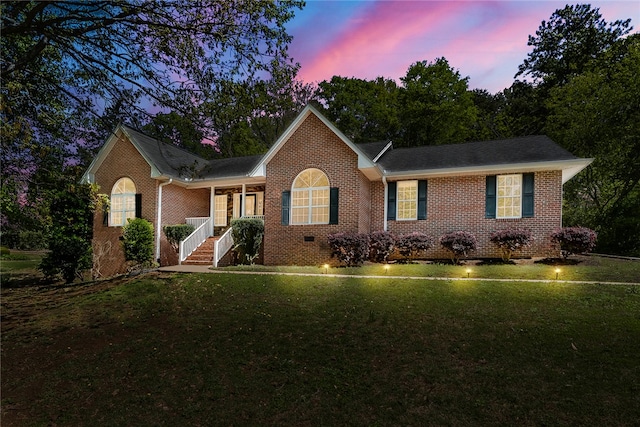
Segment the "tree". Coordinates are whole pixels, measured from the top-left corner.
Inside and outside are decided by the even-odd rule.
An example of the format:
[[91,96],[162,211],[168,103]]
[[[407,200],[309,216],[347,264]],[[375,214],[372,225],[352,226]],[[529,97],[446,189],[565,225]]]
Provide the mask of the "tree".
[[[1,33],[0,46],[0,135],[2,142],[2,207],[18,206],[8,190],[15,191],[20,202],[33,184],[32,177],[40,167],[43,152],[61,153],[66,165],[85,164],[119,121],[125,121],[138,128],[149,121],[149,108],[186,116],[205,137],[215,137],[217,132],[209,128],[199,107],[211,99],[225,82],[252,82],[268,76],[293,77],[299,67],[288,57],[287,46],[291,39],[284,26],[304,2],[297,0],[283,2],[231,0],[174,1],[156,0],[72,0],[68,1],[5,1],[0,4]],[[42,206],[48,206],[48,200],[42,200]]]
[[588,70],[573,78],[564,86],[552,90],[549,102],[550,115],[546,127],[549,134],[574,154],[595,159],[591,166],[565,185],[566,204],[564,210],[566,225],[580,225],[595,229],[599,236],[598,249],[623,254],[640,254],[640,169],[640,75],[640,36],[634,35],[618,42],[596,60],[591,63]]
[[403,85],[399,94],[399,100],[402,130],[401,141],[398,145],[407,146],[434,145],[465,142],[472,134],[472,127],[476,121],[477,113],[471,94],[468,90],[468,77],[461,78],[459,72],[451,67],[445,58],[439,58],[431,64],[424,61],[417,62],[409,67],[406,76],[401,78]]
[[512,136],[509,126],[509,121],[506,113],[507,103],[504,93],[490,94],[487,90],[474,89],[471,93],[474,104],[478,110],[477,119],[472,128],[473,132],[470,139],[477,141],[497,139],[503,139]]
[[324,81],[318,84],[317,98],[325,107],[324,111],[327,117],[349,138],[356,143],[382,141],[395,139],[399,130],[398,101],[397,103],[398,88],[394,80],[379,77],[370,81],[354,78],[335,76],[329,81]]
[[550,87],[567,84],[571,77],[581,74],[590,62],[597,58],[623,36],[629,33],[633,29],[630,25],[631,20],[618,20],[612,23],[607,23],[602,17],[598,8],[593,9],[588,4],[568,5],[554,12],[548,22],[543,20],[535,36],[529,36],[528,45],[533,46],[533,50],[519,67],[515,77],[529,75],[533,78],[534,83]]
[[62,191],[57,192],[51,201],[51,211],[52,223],[49,241],[49,251],[38,267],[47,277],[51,278],[61,274],[66,283],[70,283],[77,277],[81,277],[82,271],[92,268],[92,256],[91,243],[93,232],[93,223],[94,211],[99,208],[104,201],[100,198],[96,185],[69,185]]
[[204,136],[203,132],[190,118],[174,111],[167,113],[159,113],[154,116],[150,122],[140,128],[142,131],[149,136],[167,143],[173,144],[185,149],[205,159],[212,159],[216,154],[212,144],[203,144]]

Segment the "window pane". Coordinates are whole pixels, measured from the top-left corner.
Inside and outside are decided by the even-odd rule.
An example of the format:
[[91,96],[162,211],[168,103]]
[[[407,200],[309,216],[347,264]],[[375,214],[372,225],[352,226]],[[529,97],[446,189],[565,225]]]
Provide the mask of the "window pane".
[[328,223],[329,219],[329,182],[327,176],[320,169],[310,168],[300,173],[294,181],[292,191],[292,224]]
[[521,217],[521,191],[522,175],[505,175],[497,177],[497,218],[517,218]]

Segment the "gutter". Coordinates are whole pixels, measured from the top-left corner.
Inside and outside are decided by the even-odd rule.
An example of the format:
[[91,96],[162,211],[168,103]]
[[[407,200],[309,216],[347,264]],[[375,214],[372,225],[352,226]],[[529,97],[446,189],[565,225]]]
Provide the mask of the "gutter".
[[384,186],[384,197],[383,218],[383,231],[388,231],[388,225],[387,221],[388,213],[387,211],[388,207],[388,184],[386,178],[387,177],[383,175],[382,177],[382,181]]
[[157,211],[156,218],[157,216],[156,237],[156,259],[159,265],[160,261],[160,240],[161,236],[160,234],[161,230],[162,208],[162,191],[163,187],[172,183],[174,179],[170,178],[169,181],[159,184],[158,188]]

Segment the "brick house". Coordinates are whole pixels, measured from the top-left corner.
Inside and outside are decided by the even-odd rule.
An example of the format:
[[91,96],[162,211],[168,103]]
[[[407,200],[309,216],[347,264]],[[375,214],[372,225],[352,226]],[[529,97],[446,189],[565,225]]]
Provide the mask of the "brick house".
[[[83,181],[97,183],[112,199],[109,213],[96,213],[94,224],[94,251],[100,262],[102,275],[110,275],[123,271],[123,257],[118,239],[127,218],[142,217],[154,223],[156,238],[156,257],[162,266],[184,262],[193,251],[208,251],[208,263],[221,264],[228,262],[229,234],[225,233],[232,218],[253,216],[265,219],[265,231],[262,259],[265,265],[315,265],[331,262],[326,235],[341,231],[368,232],[386,230],[396,233],[420,231],[436,237],[448,232],[462,230],[474,232],[478,240],[477,257],[496,257],[500,254],[489,242],[490,232],[509,227],[532,229],[536,242],[520,256],[547,256],[555,253],[549,238],[550,233],[562,224],[562,185],[591,163],[592,159],[577,158],[545,136],[537,136],[439,146],[395,148],[391,142],[354,144],[312,106],[307,106],[265,155],[207,161],[175,146],[160,142],[124,125],[119,126],[102,148],[83,177]],[[178,254],[168,243],[160,229],[164,224],[193,223],[198,229]],[[449,255],[438,247],[427,253],[431,258],[445,258]]]

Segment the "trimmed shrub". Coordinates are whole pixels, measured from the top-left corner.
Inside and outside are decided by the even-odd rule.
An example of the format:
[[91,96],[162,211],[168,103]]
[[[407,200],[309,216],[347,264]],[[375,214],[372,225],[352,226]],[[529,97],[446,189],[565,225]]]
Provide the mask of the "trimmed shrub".
[[264,221],[257,218],[239,218],[231,221],[232,233],[235,245],[234,249],[238,254],[238,259],[241,264],[253,264],[255,259],[258,257],[264,234]]
[[512,228],[492,232],[490,236],[490,241],[500,249],[502,254],[502,261],[509,261],[513,253],[525,247],[530,246],[533,241],[531,230]]
[[335,256],[347,266],[358,266],[363,264],[368,257],[369,251],[369,236],[366,234],[361,234],[350,232],[346,232],[342,233],[328,234],[328,242],[332,250],[332,257]]
[[122,242],[123,246],[125,259],[133,264],[132,269],[142,269],[153,265],[154,249],[154,236],[152,224],[147,220],[140,218],[128,219],[127,223],[123,228],[123,238]]
[[168,241],[175,250],[178,251],[180,246],[180,242],[183,240],[195,231],[195,227],[190,224],[177,224],[175,225],[167,225],[163,227],[163,231]]
[[378,263],[387,263],[389,256],[394,252],[396,236],[392,233],[387,231],[377,231],[371,233],[369,236],[369,260]]
[[551,239],[554,243],[559,244],[562,257],[566,259],[569,256],[573,254],[583,254],[591,252],[595,247],[597,239],[597,235],[594,230],[584,227],[565,227],[555,231],[551,235]]
[[400,254],[404,257],[407,262],[412,262],[419,254],[433,247],[434,243],[434,239],[430,236],[424,233],[418,232],[413,232],[411,233],[403,234],[397,237],[396,242],[396,246]]
[[449,233],[440,237],[439,241],[442,247],[450,251],[452,255],[451,259],[454,264],[458,264],[462,257],[467,257],[469,253],[475,251],[477,247],[477,240],[474,234],[466,231],[459,231],[455,232]]
[[0,256],[9,256],[11,252],[10,249],[4,246],[1,246],[0,249]]

